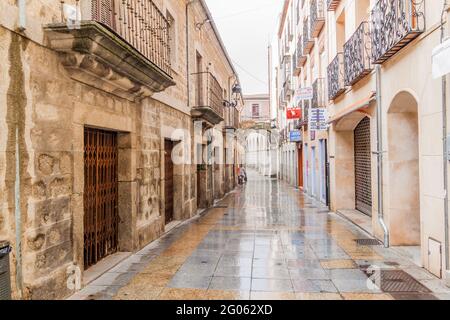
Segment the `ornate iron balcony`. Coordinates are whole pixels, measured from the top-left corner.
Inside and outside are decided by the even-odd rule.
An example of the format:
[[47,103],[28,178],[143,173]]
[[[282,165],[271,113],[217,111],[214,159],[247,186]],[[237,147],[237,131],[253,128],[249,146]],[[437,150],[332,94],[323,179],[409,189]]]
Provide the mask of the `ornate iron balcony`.
[[225,127],[228,128],[233,129],[237,129],[239,128],[240,118],[239,110],[235,107],[230,106],[230,107],[225,108]]
[[287,78],[283,85],[284,100],[287,101],[288,101],[293,97],[294,91],[292,85],[291,79],[289,78]]
[[297,55],[297,51],[295,51],[293,57],[293,74],[294,76],[298,76],[299,75],[301,71],[301,67],[298,64]]
[[309,100],[305,100],[303,103],[302,118],[300,122],[300,126],[304,127],[304,130],[307,131],[308,129],[309,116],[310,102]]
[[326,106],[325,85],[325,79],[321,78],[319,78],[314,82],[312,86],[313,90],[313,97],[311,101],[311,104],[312,108],[321,108]]
[[324,0],[311,0],[310,7],[310,13],[311,27],[310,25],[311,30],[311,34],[312,38],[318,37],[325,23],[324,4]]
[[170,52],[169,39],[169,30],[170,24],[166,17],[157,7],[152,0],[90,0],[92,20],[96,21],[108,27],[124,39],[144,56],[169,75],[171,74]]
[[71,78],[88,85],[131,101],[138,101],[162,91],[175,84],[171,75],[169,34],[171,25],[152,0],[83,0],[75,2],[79,5],[76,21],[68,21],[63,13],[60,22],[46,24],[44,28],[48,41],[49,47],[58,52],[63,65]]
[[309,20],[308,19],[304,21],[303,30],[303,55],[305,55],[305,56],[310,53],[314,45],[314,39],[311,35],[310,28]]
[[340,0],[327,0],[327,5],[328,11],[335,11],[340,2]]
[[345,91],[344,72],[344,53],[338,53],[337,55],[327,68],[328,82],[328,96],[330,100],[334,100]]
[[379,0],[371,12],[371,27],[372,49],[372,63],[381,64],[387,60],[408,44],[425,30],[424,4],[425,0]]
[[191,112],[192,116],[195,118],[202,118],[213,124],[217,124],[224,120],[223,90],[216,78],[209,72],[202,72],[198,73],[194,73],[195,93],[195,103]]
[[295,59],[297,60],[297,66],[298,68],[303,67],[307,59],[306,55],[303,54],[303,44],[302,37],[300,36],[297,43],[297,48],[296,55]]
[[345,81],[345,86],[351,86],[367,75],[373,70],[371,62],[371,46],[369,26],[368,22],[363,22],[348,41],[344,45],[344,59]]

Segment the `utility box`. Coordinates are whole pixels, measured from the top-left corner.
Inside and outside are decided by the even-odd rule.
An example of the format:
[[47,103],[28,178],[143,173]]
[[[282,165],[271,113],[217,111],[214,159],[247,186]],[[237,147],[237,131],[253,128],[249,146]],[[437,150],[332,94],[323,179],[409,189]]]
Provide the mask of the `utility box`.
[[0,241],[0,300],[11,300],[11,291],[10,274],[9,259],[9,255],[11,248],[8,242],[4,241]]

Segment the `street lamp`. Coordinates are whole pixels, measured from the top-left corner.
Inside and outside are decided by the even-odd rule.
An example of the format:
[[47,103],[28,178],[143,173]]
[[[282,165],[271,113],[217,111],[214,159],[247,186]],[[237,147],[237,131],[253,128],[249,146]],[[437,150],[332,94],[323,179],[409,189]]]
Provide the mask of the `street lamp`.
[[238,105],[238,96],[242,94],[242,90],[240,85],[239,83],[235,83],[232,88],[233,97],[232,101],[225,100],[223,101],[224,107],[234,108],[235,107]]

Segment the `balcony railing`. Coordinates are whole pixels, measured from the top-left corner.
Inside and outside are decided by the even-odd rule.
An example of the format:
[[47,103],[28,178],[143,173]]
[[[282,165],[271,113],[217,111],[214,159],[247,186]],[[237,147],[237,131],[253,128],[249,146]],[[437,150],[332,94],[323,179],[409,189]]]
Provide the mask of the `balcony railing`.
[[290,80],[290,76],[289,78],[287,78],[283,85],[284,100],[286,101],[290,101],[290,100],[293,96],[294,92],[291,79]]
[[76,20],[68,19],[64,10],[64,1],[54,1],[61,3],[61,21],[49,23],[44,26],[44,31],[50,48],[59,53],[64,67],[71,78],[96,88],[131,101],[138,101],[150,96],[157,92],[161,92],[176,84],[171,76],[170,53],[170,23],[152,0],[77,0]]
[[165,16],[157,7],[152,0],[89,0],[91,3],[91,19],[108,27],[120,36],[144,56],[167,74],[171,74],[170,52],[169,39],[169,22]]
[[230,106],[230,107],[225,108],[225,115],[226,113],[225,122],[225,127],[227,128],[238,129],[239,127],[240,119],[240,115],[239,110],[235,107]]
[[[303,43],[301,35],[298,40],[297,45],[296,57],[295,57],[297,61],[297,68],[299,68],[299,69],[304,66],[304,65],[307,60],[307,56],[303,54]],[[300,70],[299,71],[300,73]]]
[[303,103],[302,118],[300,122],[300,126],[304,128],[305,131],[309,130],[308,129],[309,116],[310,102],[309,100],[305,100]]
[[303,55],[305,55],[305,56],[309,54],[314,45],[314,38],[311,36],[309,20],[308,19],[304,21],[303,30],[303,37],[302,35],[303,41]]
[[368,22],[363,22],[349,40],[344,45],[344,59],[345,81],[345,86],[351,86],[367,75],[372,71],[371,56],[371,46],[369,26]]
[[330,64],[327,69],[328,81],[328,97],[330,100],[334,100],[345,91],[344,72],[344,57],[343,53],[338,53],[337,55]]
[[319,78],[314,82],[312,86],[313,90],[313,97],[311,101],[311,104],[312,108],[321,108],[326,107],[326,103],[325,84],[325,79],[321,78]]
[[295,51],[293,57],[293,75],[298,77],[301,71],[301,67],[299,64],[298,66],[297,51]]
[[318,37],[325,23],[324,2],[326,0],[312,0],[310,5],[311,35],[313,38]]
[[223,90],[216,78],[209,72],[202,72],[198,73],[194,73],[195,95],[195,101],[192,112],[193,117],[200,117],[214,124],[220,123],[224,117],[224,109]]
[[425,0],[379,0],[374,7],[371,13],[371,27],[372,49],[372,62],[378,64],[382,63],[391,57],[419,35],[425,30],[424,4]]
[[338,6],[340,2],[340,0],[327,0],[327,7],[328,11],[335,11]]

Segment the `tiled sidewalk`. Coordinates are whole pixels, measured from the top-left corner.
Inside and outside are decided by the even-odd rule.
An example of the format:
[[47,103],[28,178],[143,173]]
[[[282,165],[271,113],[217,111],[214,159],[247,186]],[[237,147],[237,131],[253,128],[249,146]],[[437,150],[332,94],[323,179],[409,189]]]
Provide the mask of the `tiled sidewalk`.
[[[70,298],[73,299],[259,299],[450,299],[450,289],[444,286],[442,281],[397,254],[394,250],[376,246],[360,246],[354,240],[369,237],[358,229],[338,216],[330,213],[321,205],[281,182],[253,175],[246,186],[227,196],[219,205],[228,207],[210,209],[206,215],[183,224],[149,246],[121,263]],[[372,284],[365,272],[368,267],[377,270],[403,270],[424,285],[421,291],[406,293],[384,292]]]

